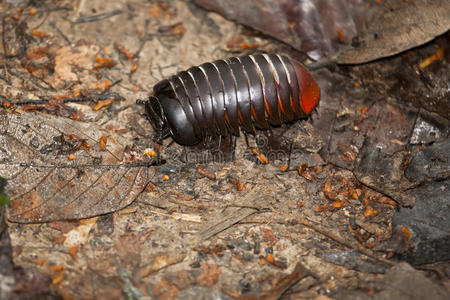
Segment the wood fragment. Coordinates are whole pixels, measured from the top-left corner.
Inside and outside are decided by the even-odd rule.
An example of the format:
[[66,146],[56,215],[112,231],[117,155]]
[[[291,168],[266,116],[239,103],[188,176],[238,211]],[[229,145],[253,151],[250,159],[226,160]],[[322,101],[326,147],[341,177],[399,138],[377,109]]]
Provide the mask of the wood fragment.
[[389,266],[395,266],[396,264],[395,262],[388,260],[377,255],[371,250],[357,244],[352,243],[343,238],[336,234],[332,233],[319,225],[315,224],[311,221],[301,218],[291,221],[297,222],[335,241],[351,249],[355,249],[361,253],[365,255]]
[[242,208],[234,209],[231,213],[225,216],[219,217],[215,219],[213,223],[208,225],[205,229],[201,231],[199,235],[201,240],[206,240],[219,233],[229,228],[240,221],[253,214],[259,210],[252,208],[244,207]]
[[94,22],[98,21],[115,16],[123,13],[123,11],[121,10],[113,10],[113,11],[96,14],[90,16],[84,17],[80,17],[75,20],[74,23],[79,23]]
[[[362,254],[366,256],[374,259],[380,262],[389,266],[393,266],[397,265],[397,263],[381,257],[373,252],[373,251],[362,246],[348,241],[344,238],[326,229],[312,221],[299,217],[294,219],[277,220],[273,220],[274,223],[285,225],[293,225],[300,224],[317,232],[350,249],[354,249],[358,251]],[[247,224],[254,223],[261,224],[265,224],[268,222],[264,220],[252,219],[245,222]]]
[[97,111],[112,104],[114,101],[114,99],[104,99],[106,100],[102,100],[95,104],[93,108],[94,111]]
[[446,0],[429,0],[401,1],[389,0],[384,3],[384,8],[379,10],[364,29],[361,30],[358,37],[354,38],[351,46],[344,48],[337,54],[336,59],[337,63],[342,64],[358,64],[393,55],[423,44],[448,31],[450,27],[450,18],[448,17],[450,12],[450,2]]
[[202,223],[202,220],[200,215],[187,214],[183,213],[174,212],[170,214],[160,212],[153,210],[149,210],[150,213],[153,213],[158,215],[165,216],[178,220],[187,221],[187,222]]
[[[63,103],[69,103],[94,102],[98,102],[98,101],[111,99],[118,100],[124,99],[116,93],[103,93],[101,94],[85,96],[83,95],[75,97],[67,97],[60,100]],[[56,97],[51,98],[33,99],[23,99],[15,101],[11,100],[1,100],[2,105],[7,102],[8,102],[10,106],[40,105],[45,104]],[[113,83],[111,86],[115,84]]]
[[213,219],[213,221],[206,225],[203,230],[200,231],[199,236],[200,241],[206,240],[238,223],[247,217],[251,215],[260,211],[269,205],[270,196],[261,189],[253,189],[244,196],[239,199],[239,203],[243,203],[243,205],[239,207],[230,207],[228,213],[222,216],[218,216]]

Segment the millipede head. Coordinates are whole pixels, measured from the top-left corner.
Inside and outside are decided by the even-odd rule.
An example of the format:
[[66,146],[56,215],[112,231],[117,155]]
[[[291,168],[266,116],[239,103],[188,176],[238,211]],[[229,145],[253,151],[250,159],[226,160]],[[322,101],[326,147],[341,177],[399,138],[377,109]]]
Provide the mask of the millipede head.
[[170,135],[170,130],[167,123],[163,110],[158,98],[154,96],[150,96],[149,99],[145,103],[145,108],[147,116],[155,131],[155,140],[160,144],[162,140]]

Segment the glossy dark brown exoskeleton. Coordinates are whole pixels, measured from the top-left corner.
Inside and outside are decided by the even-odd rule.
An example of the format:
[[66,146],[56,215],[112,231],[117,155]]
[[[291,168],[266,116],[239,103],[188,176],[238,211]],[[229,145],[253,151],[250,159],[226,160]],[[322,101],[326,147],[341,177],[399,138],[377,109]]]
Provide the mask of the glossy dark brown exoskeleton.
[[171,136],[178,143],[184,145],[195,145],[209,137],[227,136],[231,134],[238,136],[240,128],[249,133],[255,134],[255,127],[262,130],[267,130],[271,124],[275,126],[305,118],[318,105],[320,97],[320,89],[313,77],[302,64],[285,56],[273,54],[256,54],[225,59],[203,64],[178,73],[156,84],[152,96],[145,102],[146,112],[156,132],[155,137],[156,141],[160,142],[165,138]]

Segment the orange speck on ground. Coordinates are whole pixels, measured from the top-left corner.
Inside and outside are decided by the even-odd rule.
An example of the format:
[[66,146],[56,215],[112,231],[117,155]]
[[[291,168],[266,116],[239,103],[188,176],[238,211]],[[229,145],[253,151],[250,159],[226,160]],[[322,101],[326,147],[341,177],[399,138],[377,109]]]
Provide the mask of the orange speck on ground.
[[48,262],[48,260],[44,259],[37,259],[36,258],[35,263],[40,266],[45,266]]
[[117,43],[114,43],[114,47],[121,53],[129,60],[132,60],[134,56],[135,55],[128,50],[128,49],[121,45]]
[[47,33],[43,31],[40,31],[36,29],[33,29],[31,33],[33,36],[41,38],[49,37],[50,35]]
[[62,273],[59,273],[55,276],[52,278],[52,284],[55,285],[59,284],[64,278],[64,273],[60,272]]
[[408,228],[404,226],[401,226],[401,230],[405,237],[408,242],[410,239],[410,232]]
[[267,262],[267,260],[263,257],[262,257],[258,260],[258,264],[261,266],[266,264]]
[[138,67],[138,63],[137,62],[133,62],[130,68],[130,72],[132,73],[136,72]]
[[181,23],[173,27],[171,31],[173,35],[180,36],[184,35],[184,34],[186,31],[186,27]]
[[367,206],[367,207],[363,215],[365,216],[363,217],[374,217],[378,215],[378,210],[374,209],[370,206]]
[[98,57],[96,57],[95,61],[96,59],[97,65],[93,68],[96,69],[107,68],[111,68],[115,66],[117,64],[114,60],[106,58]]
[[335,201],[332,203],[332,207],[333,206],[337,208],[340,208],[345,204],[346,200],[345,199],[343,200],[339,201]]
[[252,49],[257,48],[261,45],[258,43],[242,43],[241,45],[241,49],[244,50]]
[[94,111],[97,111],[112,104],[114,101],[114,99],[104,99],[106,100],[102,100],[96,103],[93,108]]
[[263,233],[263,235],[262,239],[265,241],[269,242],[273,245],[277,243],[277,239],[272,230],[267,228],[261,228],[261,230]]
[[26,54],[28,58],[32,60],[36,60],[41,58],[47,56],[47,55],[49,51],[46,47],[35,47],[31,48],[31,47],[26,50]]
[[242,181],[238,180],[237,180],[236,184],[237,188],[238,191],[242,191],[244,187],[244,183]]
[[60,272],[60,271],[64,270],[64,267],[60,265],[56,265],[52,267],[52,271],[56,272]]
[[144,151],[144,155],[147,155],[152,157],[156,157],[157,155],[156,151],[152,148],[150,149],[145,152]]
[[79,249],[80,249],[80,245],[76,245],[72,246],[69,250],[69,254],[70,254],[72,258],[75,258],[76,255]]
[[267,262],[272,263],[272,265],[275,261],[273,254],[269,253],[270,254],[267,254],[266,258]]
[[338,28],[337,31],[338,37],[340,42],[345,43],[347,40],[347,38],[345,34],[344,33],[342,28]]
[[52,239],[52,242],[56,243],[60,243],[65,241],[66,237],[63,235],[59,236],[57,236]]
[[442,61],[443,59],[443,49],[441,45],[434,54],[420,62],[419,64],[419,68],[423,69],[427,67],[433,63],[435,61]]
[[107,141],[107,137],[105,136],[101,136],[103,137],[100,137],[99,143],[99,147],[101,150],[105,150],[106,149]]
[[327,205],[318,205],[315,210],[315,212],[321,212],[329,209],[329,206]]
[[105,81],[96,82],[94,86],[94,89],[98,90],[103,91],[107,90],[112,84],[113,83],[109,80],[105,80]]

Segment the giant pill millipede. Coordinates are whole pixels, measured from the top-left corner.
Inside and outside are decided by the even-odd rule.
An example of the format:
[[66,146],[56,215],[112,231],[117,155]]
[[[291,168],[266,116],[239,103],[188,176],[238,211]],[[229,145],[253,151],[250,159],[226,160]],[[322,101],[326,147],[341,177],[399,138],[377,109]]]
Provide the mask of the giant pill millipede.
[[161,81],[155,85],[153,94],[145,103],[146,113],[156,132],[155,137],[158,142],[171,135],[177,143],[184,145],[194,145],[209,137],[239,135],[240,128],[246,132],[254,134],[256,129],[267,130],[270,125],[277,126],[283,123],[295,121],[308,116],[317,105],[320,98],[320,89],[313,77],[302,64],[285,56],[273,54],[255,54],[218,60],[188,69]]

